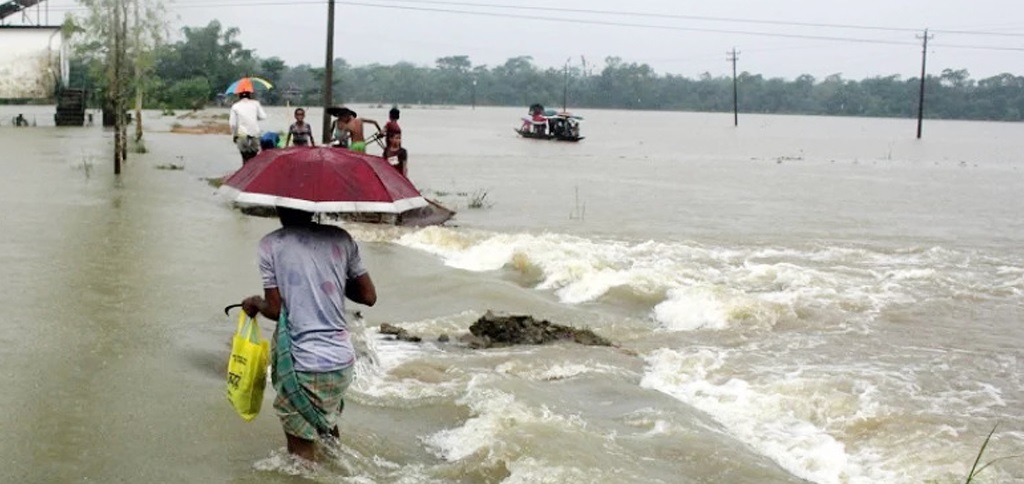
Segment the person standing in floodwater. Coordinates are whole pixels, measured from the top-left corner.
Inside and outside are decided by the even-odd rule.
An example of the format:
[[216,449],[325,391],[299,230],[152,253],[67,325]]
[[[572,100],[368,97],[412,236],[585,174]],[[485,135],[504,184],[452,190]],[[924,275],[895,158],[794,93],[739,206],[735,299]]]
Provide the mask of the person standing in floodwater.
[[342,108],[337,121],[337,125],[339,130],[346,132],[350,135],[350,142],[348,148],[353,151],[361,153],[366,153],[366,141],[364,133],[364,124],[373,124],[379,133],[382,127],[375,120],[364,118],[359,118],[355,112],[347,108]]
[[394,135],[403,133],[399,125],[398,121],[400,117],[400,111],[396,105],[389,110],[389,121],[386,123],[384,128],[386,145]]
[[382,155],[384,159],[400,173],[404,176],[408,177],[407,172],[407,161],[408,155],[406,149],[402,147],[402,134],[399,132],[390,136],[387,144]]
[[259,153],[261,130],[258,122],[268,118],[259,102],[252,98],[252,91],[244,91],[239,93],[239,100],[230,108],[229,123],[233,139],[242,157],[243,165]]
[[295,123],[290,126],[285,142],[286,147],[294,143],[295,146],[315,146],[315,143],[311,126],[305,122],[305,111],[301,108],[297,108],[294,112]]
[[376,289],[361,259],[358,246],[349,233],[340,227],[315,223],[312,213],[278,206],[277,211],[282,227],[264,236],[258,245],[259,267],[265,295],[246,298],[242,303],[243,310],[250,316],[258,314],[277,322],[284,310],[284,318],[274,336],[273,365],[273,382],[277,395],[274,406],[286,435],[288,452],[309,461],[315,460],[316,439],[339,436],[337,422],[344,406],[343,396],[353,379],[356,355],[345,313],[345,299],[372,307],[377,301]]

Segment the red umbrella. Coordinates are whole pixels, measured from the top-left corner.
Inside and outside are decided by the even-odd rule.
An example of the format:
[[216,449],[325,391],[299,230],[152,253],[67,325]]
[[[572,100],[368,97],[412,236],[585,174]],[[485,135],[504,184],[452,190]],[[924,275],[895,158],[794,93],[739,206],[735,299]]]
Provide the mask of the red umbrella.
[[266,150],[250,160],[240,169],[226,179],[219,191],[227,195],[238,205],[245,207],[285,207],[317,213],[399,213],[427,206],[427,202],[411,182],[381,158],[332,147],[300,147]]

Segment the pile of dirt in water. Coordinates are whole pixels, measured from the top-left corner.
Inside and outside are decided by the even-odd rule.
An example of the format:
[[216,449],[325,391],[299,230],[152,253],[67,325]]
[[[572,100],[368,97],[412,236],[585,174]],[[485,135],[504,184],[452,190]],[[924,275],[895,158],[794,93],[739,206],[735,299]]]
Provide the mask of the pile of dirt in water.
[[[592,330],[556,324],[527,315],[512,315],[498,314],[488,311],[469,327],[470,333],[459,336],[458,341],[463,345],[476,349],[497,348],[518,345],[540,345],[561,342],[568,342],[591,346],[619,347],[609,340],[596,334]],[[379,328],[380,333],[394,336],[398,341],[421,342],[423,338],[395,325],[384,323]],[[447,334],[439,336],[438,341],[444,343],[451,341]]]
[[220,113],[206,112],[194,111],[177,116],[177,119],[206,120],[229,120],[229,113]]
[[469,327],[472,338],[466,338],[468,344],[472,347],[482,347],[486,348],[516,345],[537,345],[563,341],[573,342],[584,345],[597,346],[614,346],[611,342],[588,329],[577,328],[551,323],[545,320],[538,320],[528,315],[503,315],[489,311]]
[[202,124],[190,126],[186,126],[176,123],[171,128],[170,132],[180,134],[231,134],[231,130],[228,124],[221,121],[205,120]]

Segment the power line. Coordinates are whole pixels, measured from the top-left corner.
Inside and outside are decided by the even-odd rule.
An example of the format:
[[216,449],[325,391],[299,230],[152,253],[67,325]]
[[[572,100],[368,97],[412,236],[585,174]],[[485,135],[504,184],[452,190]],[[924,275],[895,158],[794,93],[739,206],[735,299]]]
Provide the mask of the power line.
[[745,23],[769,25],[848,29],[900,32],[919,32],[921,29],[846,24],[782,21],[731,17],[700,16],[643,12],[603,10],[529,6],[510,4],[481,4],[477,3],[433,0],[385,0],[397,3],[407,3],[441,5],[482,8],[523,10],[528,11],[541,11],[578,14],[603,15],[694,20],[714,22]]
[[951,30],[931,29],[932,32],[937,32],[942,34],[961,35],[989,36],[1008,37],[1024,37],[1024,33],[988,31],[968,30]]
[[[336,3],[352,6],[385,9],[488,17],[509,18],[578,24],[689,32],[713,33],[808,40],[886,45],[918,45],[914,42],[868,38],[788,33],[662,25],[601,20],[450,9],[341,0]],[[754,23],[795,26],[830,28],[878,30],[901,32],[918,30],[890,27],[878,27],[858,25],[792,22],[735,18],[653,14],[649,13],[559,8],[555,7],[537,7],[502,5],[487,5],[464,2],[451,2],[435,0],[416,0],[419,4],[461,5],[479,8],[516,8],[521,10],[552,11],[567,13],[585,13],[607,15],[640,16],[743,23]],[[177,9],[195,8],[297,6],[326,5],[326,0],[305,0],[279,1],[245,1],[210,3],[176,3],[172,6]],[[959,49],[1005,51],[1015,52],[1024,51],[1024,47],[946,44],[932,44],[936,47]],[[931,30],[936,32],[983,35],[1024,36],[1020,34],[976,31],[951,31]],[[57,11],[83,11],[86,7],[52,7]],[[401,2],[410,0],[390,0]]]
[[[934,47],[958,49],[979,50],[1007,51],[1018,52],[1024,52],[1024,47],[1016,47],[994,46],[972,45],[942,44],[930,44]],[[930,30],[930,32],[937,32],[934,30]]]
[[[338,1],[339,4],[372,8],[427,12],[503,18],[511,18],[580,24],[638,28],[662,30],[728,34],[829,41],[897,45],[917,45],[911,42],[876,39],[765,32],[661,25],[607,21],[601,20],[585,19],[474,11],[400,5],[391,5],[350,1]],[[265,6],[325,5],[326,1],[320,0],[305,1],[301,0],[294,1],[244,2],[189,4],[176,3],[174,8],[254,7]],[[83,8],[73,7],[68,10],[82,10]]]
[[[728,34],[829,41],[891,45],[918,45],[914,42],[878,39],[798,34],[720,29],[643,24],[557,17],[546,17],[531,15],[497,13],[407,6],[377,4],[342,0],[339,3],[355,6],[390,9],[433,12],[505,18],[513,18],[583,24],[679,31],[685,31],[709,33],[724,33]],[[1024,51],[1024,47],[984,46],[971,45],[940,44],[935,47],[1007,51]],[[418,3],[456,3],[454,2],[435,2],[428,0],[423,0]],[[821,26],[830,25],[838,27],[839,24],[820,24]],[[917,30],[907,29],[909,31],[917,32]],[[848,29],[856,26],[847,26]]]
[[780,33],[723,29],[644,24],[587,19],[557,17],[504,13],[484,12],[409,6],[389,5],[348,1],[339,1],[347,5],[400,10],[458,14],[476,16],[548,21],[592,25],[643,28],[662,30],[728,34],[813,40],[896,45],[917,45],[911,42],[876,39]]

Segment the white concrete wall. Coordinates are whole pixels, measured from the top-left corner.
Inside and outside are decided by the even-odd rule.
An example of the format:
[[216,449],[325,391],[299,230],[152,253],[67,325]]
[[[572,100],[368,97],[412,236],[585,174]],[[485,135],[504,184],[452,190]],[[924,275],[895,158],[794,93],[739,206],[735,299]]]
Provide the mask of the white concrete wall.
[[52,98],[57,84],[66,85],[68,80],[68,58],[65,44],[59,27],[0,27],[0,99],[43,99]]

